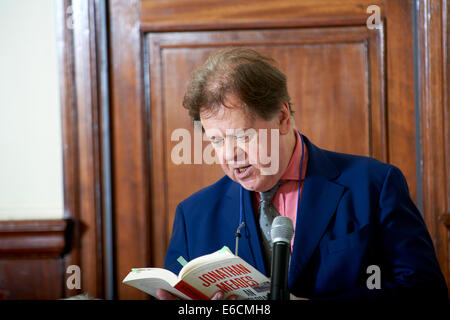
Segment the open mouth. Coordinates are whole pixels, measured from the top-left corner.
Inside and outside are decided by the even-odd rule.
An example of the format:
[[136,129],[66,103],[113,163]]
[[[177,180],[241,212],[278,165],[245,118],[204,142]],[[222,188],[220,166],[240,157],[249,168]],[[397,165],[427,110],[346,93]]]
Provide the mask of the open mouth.
[[251,166],[252,165],[248,165],[248,166],[237,168],[234,170],[238,172],[237,173],[241,174],[247,171]]

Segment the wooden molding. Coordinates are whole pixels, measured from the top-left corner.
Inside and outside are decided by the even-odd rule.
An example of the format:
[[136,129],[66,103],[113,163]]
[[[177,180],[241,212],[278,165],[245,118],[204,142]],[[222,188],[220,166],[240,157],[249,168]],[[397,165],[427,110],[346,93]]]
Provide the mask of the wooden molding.
[[70,235],[72,228],[71,220],[65,219],[63,220],[32,220],[10,221],[0,221],[0,256],[13,256],[48,255],[52,255],[63,256],[70,248]]
[[[446,165],[448,154],[448,137],[446,133],[448,126],[448,97],[447,50],[446,40],[448,35],[447,5],[445,0],[426,0],[417,2],[417,62],[418,100],[420,123],[421,164],[423,208],[424,218],[434,242],[439,262],[447,280],[447,284],[450,284],[450,265],[448,261],[449,244],[448,231],[450,221],[446,199],[446,192],[449,182],[448,169]],[[438,222],[442,221],[443,225]]]
[[[104,228],[103,224],[105,208],[104,201],[106,190],[102,179],[105,175],[102,160],[104,156],[103,144],[104,134],[101,120],[103,115],[101,111],[103,104],[101,92],[105,80],[97,68],[100,64],[99,59],[99,34],[103,27],[98,23],[105,13],[101,10],[105,4],[105,0],[87,1],[58,0],[57,4],[58,52],[59,56],[63,150],[64,200],[65,218],[73,219],[78,224],[73,233],[72,249],[65,259],[65,265],[79,265],[83,271],[82,284],[82,291],[93,297],[104,298]],[[68,18],[74,23],[68,28]],[[66,295],[73,294],[67,290]]]
[[300,1],[290,0],[280,0],[276,1],[264,0],[251,0],[246,2],[244,7],[240,0],[232,0],[225,2],[218,0],[213,0],[194,3],[187,0],[173,0],[169,2],[162,0],[141,0],[140,5],[141,30],[145,32],[184,31],[205,30],[234,30],[238,29],[245,30],[304,27],[335,26],[353,26],[365,24],[367,16],[366,8],[371,5],[378,5],[384,13],[385,1],[381,0],[339,1],[333,2],[329,1],[307,0]]

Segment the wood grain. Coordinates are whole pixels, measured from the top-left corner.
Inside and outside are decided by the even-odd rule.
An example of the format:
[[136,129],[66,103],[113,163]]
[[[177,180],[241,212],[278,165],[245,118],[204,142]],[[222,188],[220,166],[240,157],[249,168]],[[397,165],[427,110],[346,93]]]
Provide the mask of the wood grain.
[[[102,82],[98,69],[100,62],[98,57],[99,45],[98,33],[101,27],[98,16],[99,0],[93,1],[79,1],[59,0],[57,4],[58,50],[60,73],[61,103],[63,142],[64,209],[64,217],[74,220],[73,249],[65,258],[65,265],[79,265],[82,271],[82,283],[81,290],[93,297],[102,298],[104,294],[103,235],[103,213],[104,188],[102,178],[102,148],[101,115],[102,101],[100,97]],[[65,290],[65,296],[71,296],[81,292],[74,290]],[[74,25],[68,24],[70,18]]]
[[[67,9],[71,4],[71,0],[60,0],[56,2],[56,18],[57,40],[60,92],[60,103],[62,130],[63,177],[64,207],[64,217],[73,219],[75,226],[71,241],[73,243],[71,251],[66,255],[65,260],[66,265],[80,265],[80,258],[79,233],[78,222],[80,197],[79,192],[78,142],[78,127],[76,107],[74,61],[73,34],[67,27]],[[68,296],[79,293],[78,291],[66,289],[65,295]]]
[[18,221],[0,221],[0,257],[11,255],[17,256],[20,255],[30,255],[34,254],[59,256],[69,249],[66,237],[69,237],[68,232],[69,220],[22,220]]
[[[112,176],[114,181],[113,202],[115,221],[115,235],[117,266],[117,286],[119,299],[143,299],[149,296],[121,283],[132,267],[145,267],[150,265],[150,213],[149,209],[150,193],[149,183],[150,157],[149,150],[150,146],[159,140],[151,141],[148,136],[149,125],[148,120],[148,111],[144,102],[144,82],[142,64],[142,53],[138,1],[127,1],[122,0],[110,2],[110,44],[111,50],[110,61],[112,67],[110,71],[111,103],[112,156],[113,160]],[[157,192],[163,186],[158,186]]]
[[445,1],[426,0],[420,3],[418,10],[418,62],[419,100],[420,132],[422,171],[421,178],[423,182],[423,208],[424,218],[433,240],[441,267],[446,277],[450,294],[449,235],[450,231],[449,218],[450,194],[449,190],[450,186],[449,153],[449,83],[448,50],[449,22],[447,12],[448,8]]
[[161,0],[143,0],[141,4],[141,30],[148,32],[175,31],[247,29],[323,26],[363,25],[367,18],[366,8],[371,5],[379,5],[383,10],[385,1],[379,0],[374,1],[370,0],[308,0],[304,1],[288,0],[273,1],[269,0],[251,0],[243,2],[238,0],[223,1],[217,0],[198,1],[182,0],[165,1]]
[[71,250],[72,228],[72,220],[66,219],[62,220],[32,220],[10,221],[0,221],[0,299],[56,299],[65,297],[65,270],[64,255]]

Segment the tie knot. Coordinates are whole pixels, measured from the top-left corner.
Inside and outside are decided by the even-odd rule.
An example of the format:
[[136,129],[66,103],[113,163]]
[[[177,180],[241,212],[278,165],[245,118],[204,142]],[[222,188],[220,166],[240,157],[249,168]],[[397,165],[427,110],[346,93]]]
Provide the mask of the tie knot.
[[281,179],[280,181],[278,181],[276,185],[269,190],[265,192],[260,192],[261,200],[259,201],[264,202],[271,202],[275,194],[281,183]]

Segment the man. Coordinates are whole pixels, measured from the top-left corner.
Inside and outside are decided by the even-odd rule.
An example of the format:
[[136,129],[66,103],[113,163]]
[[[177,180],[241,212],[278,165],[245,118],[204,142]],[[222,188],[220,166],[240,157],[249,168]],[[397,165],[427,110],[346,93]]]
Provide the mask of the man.
[[[226,176],[214,184],[196,193],[179,204],[176,212],[172,236],[166,259],[166,267],[177,274],[182,266],[175,262],[180,255],[189,260],[220,249],[224,244],[233,249],[237,227],[244,221],[243,236],[239,241],[239,255],[266,275],[270,276],[270,224],[274,216],[280,214],[291,218],[294,225],[294,235],[288,283],[289,291],[296,296],[312,299],[362,299],[418,297],[447,299],[447,287],[436,258],[432,242],[421,215],[410,198],[406,181],[399,169],[371,158],[337,153],[323,150],[313,144],[295,128],[284,74],[274,67],[271,60],[252,50],[235,48],[222,50],[214,54],[194,73],[192,82],[182,102],[194,120],[200,120]],[[379,273],[379,285],[371,286],[368,279],[373,271]],[[160,289],[159,295],[164,299],[173,297]],[[268,154],[270,161],[262,161],[261,154]],[[268,139],[261,139],[263,131],[277,132],[264,134]],[[223,297],[219,291],[213,298]]]

